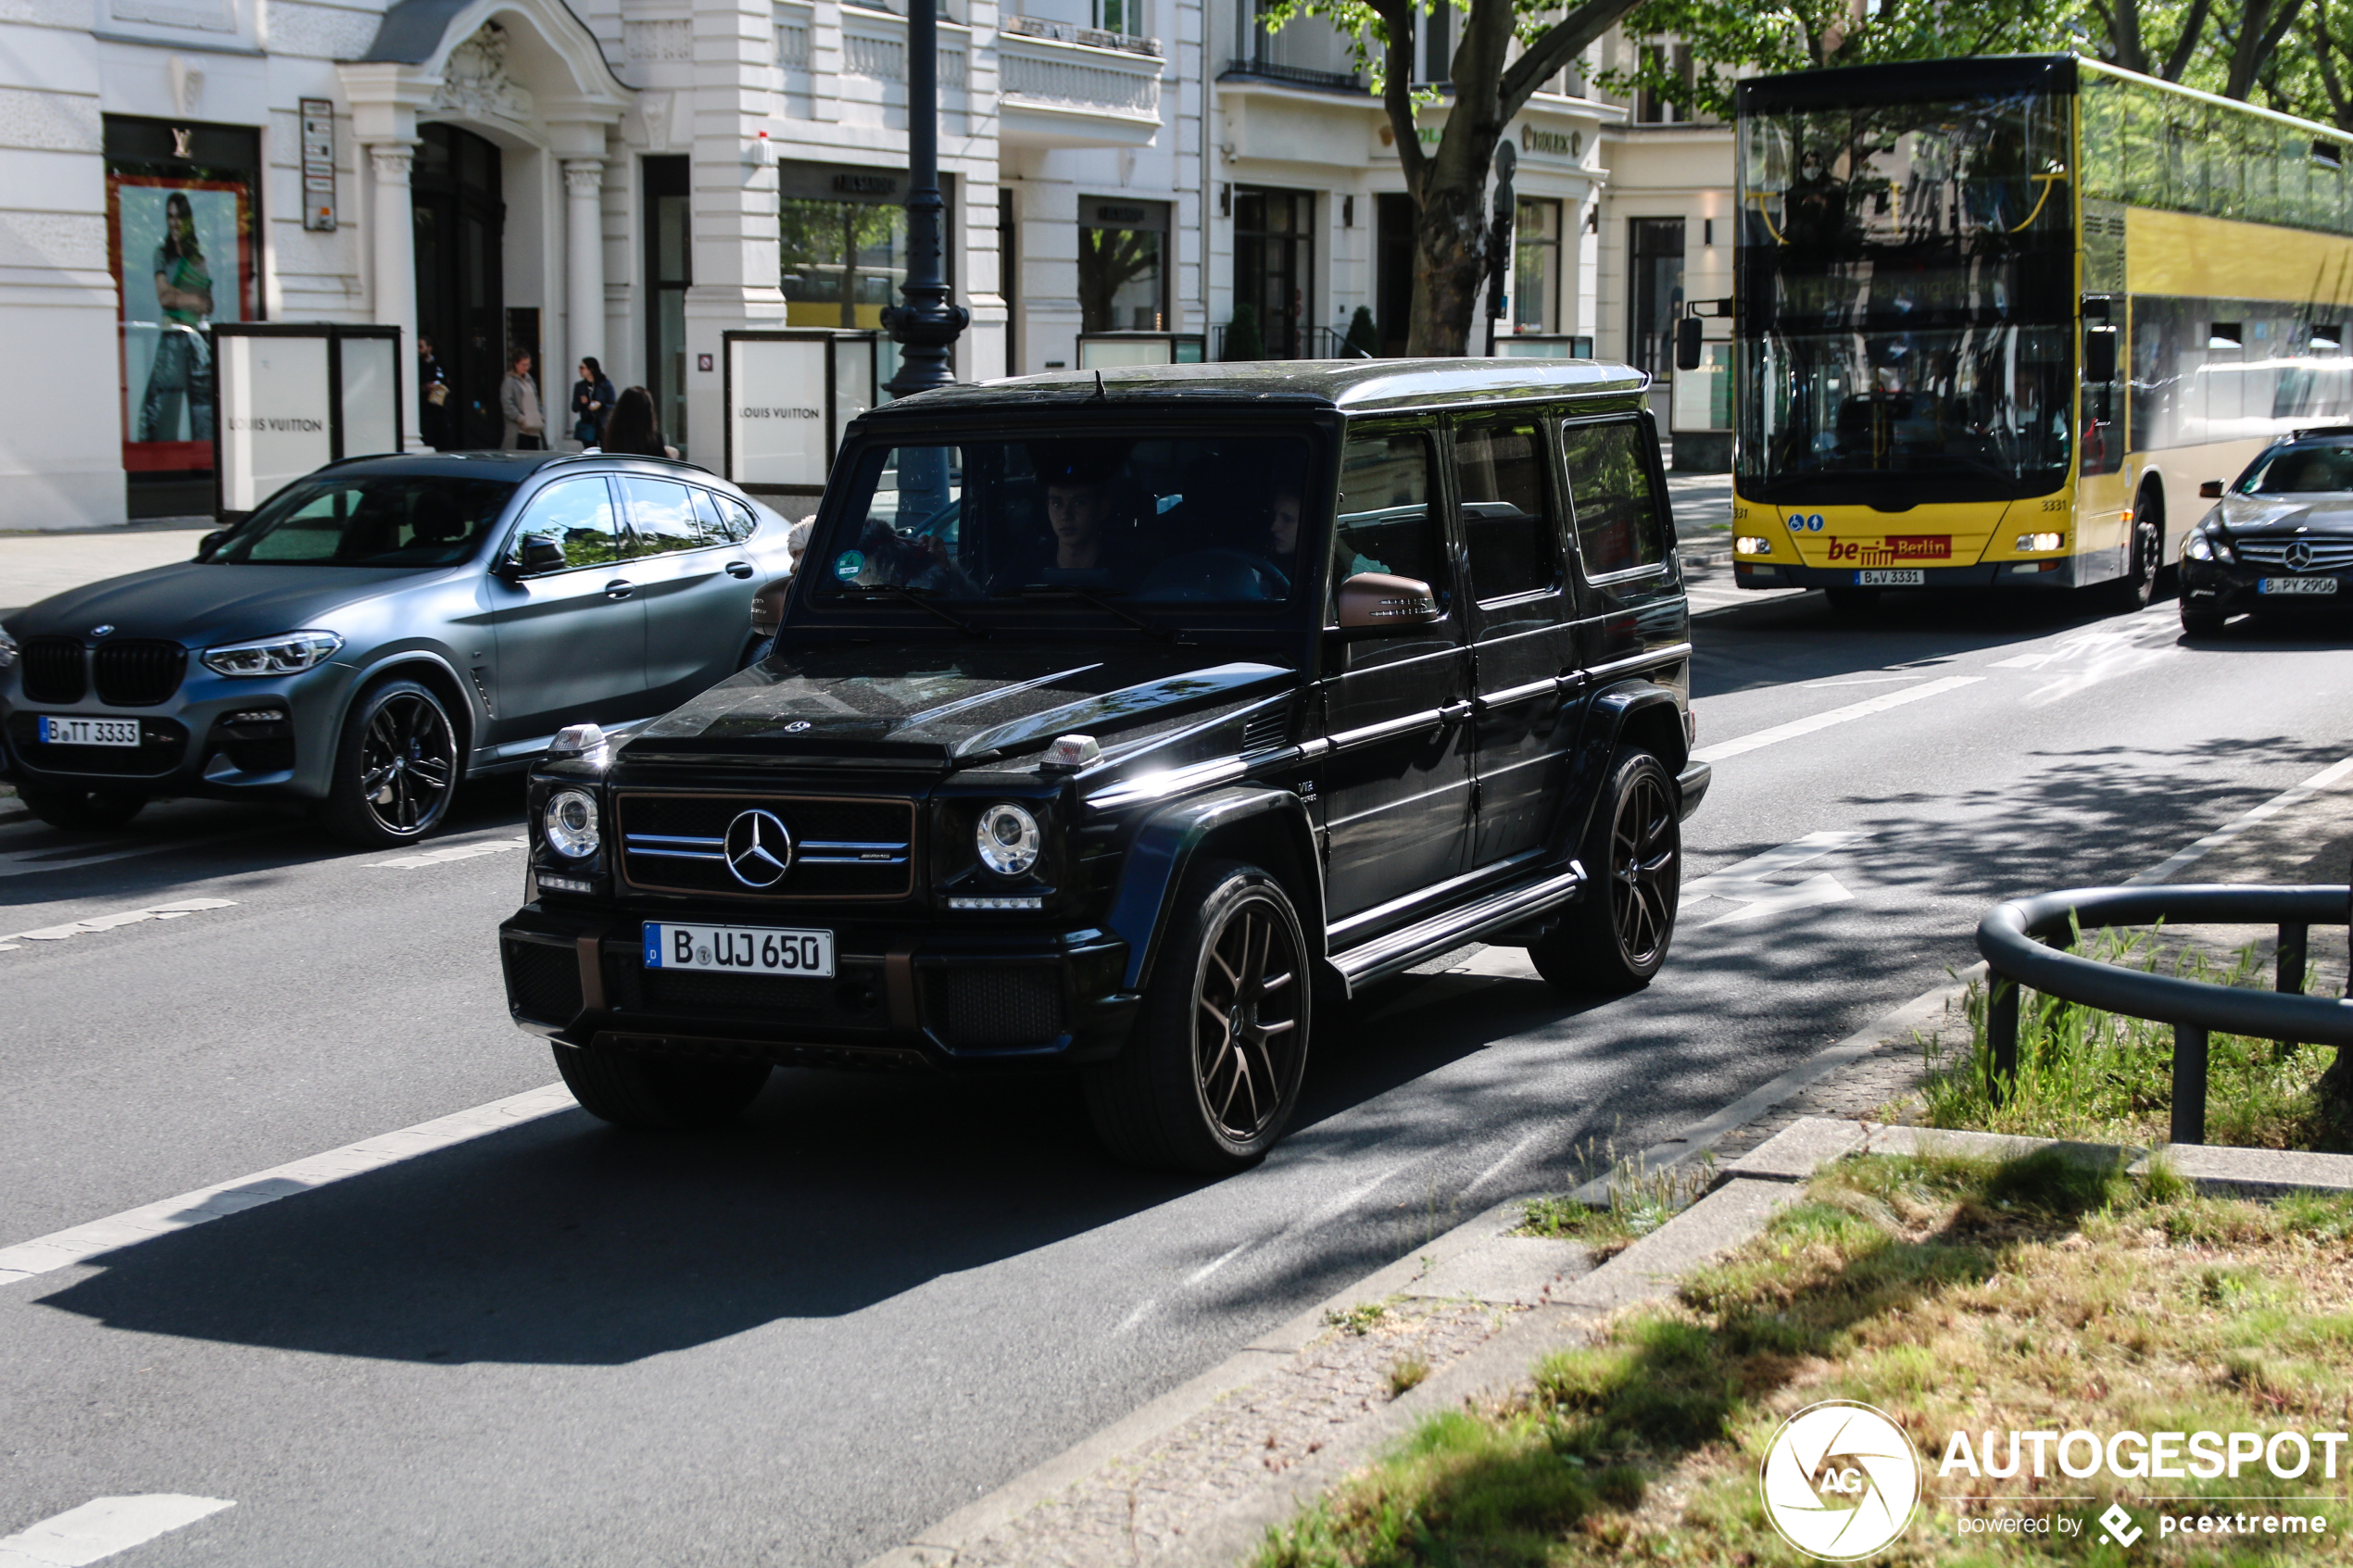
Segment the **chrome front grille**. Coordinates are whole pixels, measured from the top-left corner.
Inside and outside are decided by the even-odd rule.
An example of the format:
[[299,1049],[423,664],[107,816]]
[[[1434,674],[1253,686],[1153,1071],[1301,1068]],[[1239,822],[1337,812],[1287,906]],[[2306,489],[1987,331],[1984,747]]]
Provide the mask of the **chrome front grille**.
[[[2353,539],[2326,538],[2317,539],[2305,538],[2289,540],[2247,540],[2235,543],[2236,555],[2246,564],[2317,573],[2334,572],[2353,569]],[[2303,564],[2291,564],[2288,553],[2300,546],[2308,555]]]
[[[616,802],[623,876],[630,884],[643,889],[772,900],[906,897],[912,891],[914,805],[910,800],[849,797],[623,792]],[[793,852],[787,872],[771,887],[749,886],[730,871],[725,851],[727,828],[741,813],[766,810],[783,823],[793,838]]]

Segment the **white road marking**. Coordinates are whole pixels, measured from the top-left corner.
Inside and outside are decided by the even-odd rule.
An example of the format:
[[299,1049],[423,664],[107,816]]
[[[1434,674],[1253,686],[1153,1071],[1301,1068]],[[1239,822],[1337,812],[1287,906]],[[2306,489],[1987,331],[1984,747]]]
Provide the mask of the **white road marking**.
[[1818,873],[1793,884],[1766,880],[1870,836],[1864,833],[1826,831],[1816,833],[1683,885],[1678,909],[1712,897],[1741,901],[1743,907],[1703,923],[1699,930],[1717,924],[1752,921],[1811,907],[1851,900],[1855,896],[1829,873]]
[[235,901],[218,898],[192,898],[90,918],[80,921],[0,936],[0,951],[14,950],[23,942],[64,940],[82,935],[97,933],[152,920],[170,920],[209,909],[234,907]]
[[522,847],[529,842],[526,838],[519,837],[510,841],[480,842],[452,846],[369,863],[370,869],[420,869]]
[[171,1494],[99,1498],[0,1540],[0,1568],[81,1568],[234,1506],[231,1500]]
[[1816,689],[1869,684],[1894,684],[1925,678],[1920,675],[1908,673],[1879,676],[1834,679],[1801,683],[1804,689]]
[[1958,689],[1983,680],[1982,676],[1945,677],[1905,691],[1890,693],[1706,746],[1692,752],[1692,760],[1715,762]]
[[1158,1305],[1158,1300],[1156,1297],[1140,1302],[1114,1329],[1114,1336],[1123,1336],[1132,1332],[1140,1325]]
[[61,1268],[88,1263],[110,1251],[181,1231],[573,1108],[574,1100],[560,1083],[542,1087],[230,1181],[199,1189],[0,1249],[0,1286]]
[[1214,1261],[1193,1273],[1185,1282],[1189,1286],[1197,1285],[1205,1280],[1254,1244],[1254,1240],[1246,1240]]
[[1541,975],[1523,948],[1513,947],[1487,947],[1459,965],[1452,966],[1443,972],[1451,974],[1466,974],[1521,979],[1541,979]]
[[1523,1135],[1503,1155],[1490,1165],[1454,1196],[1457,1202],[1481,1187],[1522,1158],[1526,1151],[1540,1139],[1554,1135],[1555,1128],[1540,1127]]
[[2158,865],[2127,879],[2126,885],[2146,885],[2165,884],[2205,855],[2266,820],[2334,785],[2353,771],[2353,756],[2336,762],[2291,789],[2258,806],[2212,833],[2197,840]]

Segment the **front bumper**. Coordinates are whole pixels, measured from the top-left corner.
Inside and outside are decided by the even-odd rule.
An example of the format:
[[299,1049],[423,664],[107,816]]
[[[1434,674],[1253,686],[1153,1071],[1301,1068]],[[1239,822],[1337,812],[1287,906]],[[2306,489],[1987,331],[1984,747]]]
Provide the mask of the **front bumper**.
[[[20,784],[78,785],[160,796],[227,798],[280,796],[317,798],[325,796],[344,708],[359,671],[333,662],[296,674],[252,679],[220,677],[192,657],[180,687],[167,702],[144,708],[109,707],[92,694],[74,703],[34,703],[23,695],[20,665],[0,676],[0,777]],[[79,715],[136,720],[142,739],[138,747],[48,746],[36,738],[39,717]],[[275,709],[286,717],[280,724],[231,724],[234,716]]]
[[[605,1045],[650,1053],[720,1057],[809,1066],[972,1070],[1097,1060],[1117,1053],[1132,1024],[1139,998],[1122,988],[1128,944],[1101,930],[984,933],[795,911],[793,924],[830,927],[836,934],[836,975],[824,981],[644,968],[641,918],[626,914],[552,909],[528,904],[500,926],[500,951],[511,1017],[523,1029],[566,1046]],[[665,910],[661,918],[745,924],[740,910],[712,915]]]
[[[2353,571],[2296,573],[2283,568],[2262,568],[2235,562],[2200,561],[2185,557],[2180,560],[2179,582],[2182,607],[2186,610],[2227,616],[2246,612],[2315,611],[2353,605]],[[2334,592],[2321,594],[2264,594],[2259,585],[2266,577],[2308,581],[2333,579],[2338,583]]]
[[[2088,555],[1954,566],[1921,566],[1921,588],[2006,588],[2049,589],[2071,588],[2120,576],[2106,560]],[[1817,567],[1791,563],[1741,560],[1733,563],[1736,587],[1762,591],[1793,587],[1829,589],[1857,586],[1857,568]]]

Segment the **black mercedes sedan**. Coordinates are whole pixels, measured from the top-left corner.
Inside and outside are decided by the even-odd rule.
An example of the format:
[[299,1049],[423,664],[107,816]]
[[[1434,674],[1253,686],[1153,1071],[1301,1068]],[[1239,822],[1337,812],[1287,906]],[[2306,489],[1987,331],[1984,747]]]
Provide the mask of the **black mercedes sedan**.
[[120,825],[154,797],[281,797],[308,802],[338,836],[366,847],[406,844],[435,828],[465,777],[528,766],[562,725],[586,720],[625,726],[670,710],[749,661],[750,596],[789,568],[785,521],[735,487],[685,462],[596,454],[474,452],[370,457],[336,463],[286,485],[233,527],[206,536],[195,559],[79,587],[14,613],[0,630],[0,771],[36,815],[57,826],[91,829]]
[[2353,588],[2353,426],[2303,430],[2261,452],[2234,482],[2208,481],[2201,493],[2218,503],[2183,539],[2180,560],[2180,618],[2184,633],[2194,636],[2218,633],[2229,618],[2242,612],[2265,615],[2293,608],[2336,603]]

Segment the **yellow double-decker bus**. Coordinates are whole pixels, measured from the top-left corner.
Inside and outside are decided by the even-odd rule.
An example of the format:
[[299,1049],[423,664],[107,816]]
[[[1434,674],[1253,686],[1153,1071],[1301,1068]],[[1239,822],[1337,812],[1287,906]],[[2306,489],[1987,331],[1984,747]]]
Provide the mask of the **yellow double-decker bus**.
[[2342,132],[2067,56],[1984,57],[1799,73],[1743,82],[1737,107],[1739,221],[1734,335],[1736,582],[1744,588],[1823,587],[1845,609],[1898,586],[2079,588],[2098,585],[2124,608],[2146,603],[2157,573],[2204,511],[2200,484],[2234,474],[2270,441],[2353,416],[2353,197]]

